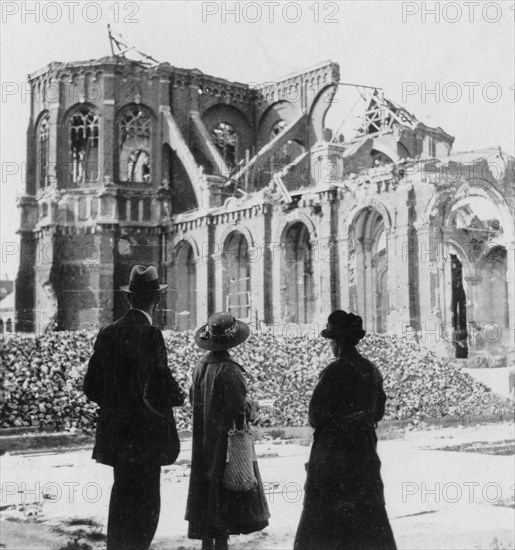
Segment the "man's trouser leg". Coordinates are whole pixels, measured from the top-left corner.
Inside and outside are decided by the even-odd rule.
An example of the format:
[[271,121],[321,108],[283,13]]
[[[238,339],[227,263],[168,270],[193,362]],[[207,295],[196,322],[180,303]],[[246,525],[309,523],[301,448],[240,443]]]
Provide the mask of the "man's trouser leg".
[[158,524],[160,509],[160,465],[145,463],[133,463],[114,466],[114,482],[110,499],[107,538],[107,550],[147,550],[152,542]]

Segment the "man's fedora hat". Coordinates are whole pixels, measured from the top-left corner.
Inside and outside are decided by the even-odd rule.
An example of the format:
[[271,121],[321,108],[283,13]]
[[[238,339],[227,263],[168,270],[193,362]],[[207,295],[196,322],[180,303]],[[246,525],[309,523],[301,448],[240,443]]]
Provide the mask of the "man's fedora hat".
[[219,351],[229,349],[242,343],[249,337],[250,329],[247,324],[234,318],[233,315],[227,312],[219,312],[210,316],[207,323],[197,330],[195,337],[195,343],[202,349],[213,351]]
[[363,330],[361,317],[352,313],[348,313],[342,310],[336,310],[329,315],[326,326],[320,333],[322,337],[338,340],[341,339],[360,340],[367,333]]
[[119,288],[126,293],[137,294],[163,290],[167,288],[168,285],[164,284],[159,284],[158,274],[156,268],[153,266],[146,267],[141,265],[137,265],[132,268],[130,276],[130,280],[128,285],[124,285]]

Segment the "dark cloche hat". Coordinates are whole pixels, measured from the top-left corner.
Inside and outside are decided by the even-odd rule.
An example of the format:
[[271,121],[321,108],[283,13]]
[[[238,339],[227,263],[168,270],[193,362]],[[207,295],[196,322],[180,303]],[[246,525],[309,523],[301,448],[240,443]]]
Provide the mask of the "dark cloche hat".
[[234,318],[233,315],[227,312],[219,312],[210,316],[207,324],[203,325],[195,334],[195,343],[202,349],[213,351],[219,351],[229,349],[242,343],[249,337],[250,329],[247,324]]
[[155,291],[161,291],[167,288],[168,285],[164,284],[159,284],[158,274],[156,268],[153,266],[146,267],[141,265],[137,265],[132,268],[130,276],[130,280],[128,285],[123,285],[119,288],[125,292],[131,294],[137,294]]
[[342,310],[336,310],[330,314],[325,328],[321,332],[322,337],[334,339],[356,340],[358,341],[365,336],[366,332],[363,330],[361,317],[352,313],[348,313]]

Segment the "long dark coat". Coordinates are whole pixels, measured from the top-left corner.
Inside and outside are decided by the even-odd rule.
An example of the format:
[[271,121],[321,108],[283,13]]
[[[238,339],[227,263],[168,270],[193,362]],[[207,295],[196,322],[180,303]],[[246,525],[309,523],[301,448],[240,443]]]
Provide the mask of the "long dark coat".
[[161,331],[156,327],[152,326],[142,312],[131,309],[119,320],[101,329],[97,337],[84,382],[85,395],[100,406],[93,457],[98,462],[112,466],[129,461],[145,462],[149,461],[163,465],[173,463],[179,454],[180,446],[172,407],[184,404],[185,396],[168,368],[165,344]]
[[256,461],[254,467],[258,483],[257,488],[244,492],[235,492],[225,489],[222,482],[227,453],[228,433],[235,423],[237,428],[241,428],[246,410],[245,404],[247,391],[242,366],[231,360],[228,351],[209,352],[194,368],[190,397],[193,408],[193,435],[191,472],[186,514],[186,518],[189,522],[188,537],[195,539],[210,539],[231,534],[247,534],[267,527],[270,516]]
[[374,424],[383,418],[386,397],[383,390],[381,373],[371,362],[361,356],[355,348],[350,348],[325,368],[314,391],[309,408],[309,423],[315,428],[313,444],[307,469],[304,506],[294,545],[294,550],[393,550],[396,546],[385,508],[383,485],[380,473],[381,462],[376,451],[377,443]]

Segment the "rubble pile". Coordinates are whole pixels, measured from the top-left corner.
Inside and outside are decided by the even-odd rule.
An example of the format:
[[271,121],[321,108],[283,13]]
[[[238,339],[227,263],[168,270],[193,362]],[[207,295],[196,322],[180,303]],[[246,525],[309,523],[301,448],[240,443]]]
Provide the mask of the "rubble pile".
[[[91,433],[94,428],[97,406],[87,400],[82,391],[82,384],[96,334],[82,332],[55,332],[31,339],[14,337],[3,345],[0,384],[2,390],[1,427],[48,426],[61,430]],[[358,346],[359,351],[378,366],[383,375],[385,391],[388,397],[385,418],[392,420],[409,420],[413,422],[468,419],[474,421],[486,418],[513,419],[513,403],[493,395],[488,388],[450,364],[417,344],[395,336],[368,334]],[[306,426],[309,400],[321,371],[332,359],[327,340],[302,337],[280,337],[264,332],[253,333],[247,342],[231,351],[233,356],[244,368],[250,395],[262,402],[261,426]],[[170,368],[185,391],[189,390],[192,369],[204,352],[195,346],[192,332],[166,332],[165,336]],[[187,400],[184,407],[175,408],[178,429],[191,429],[191,408]]]

